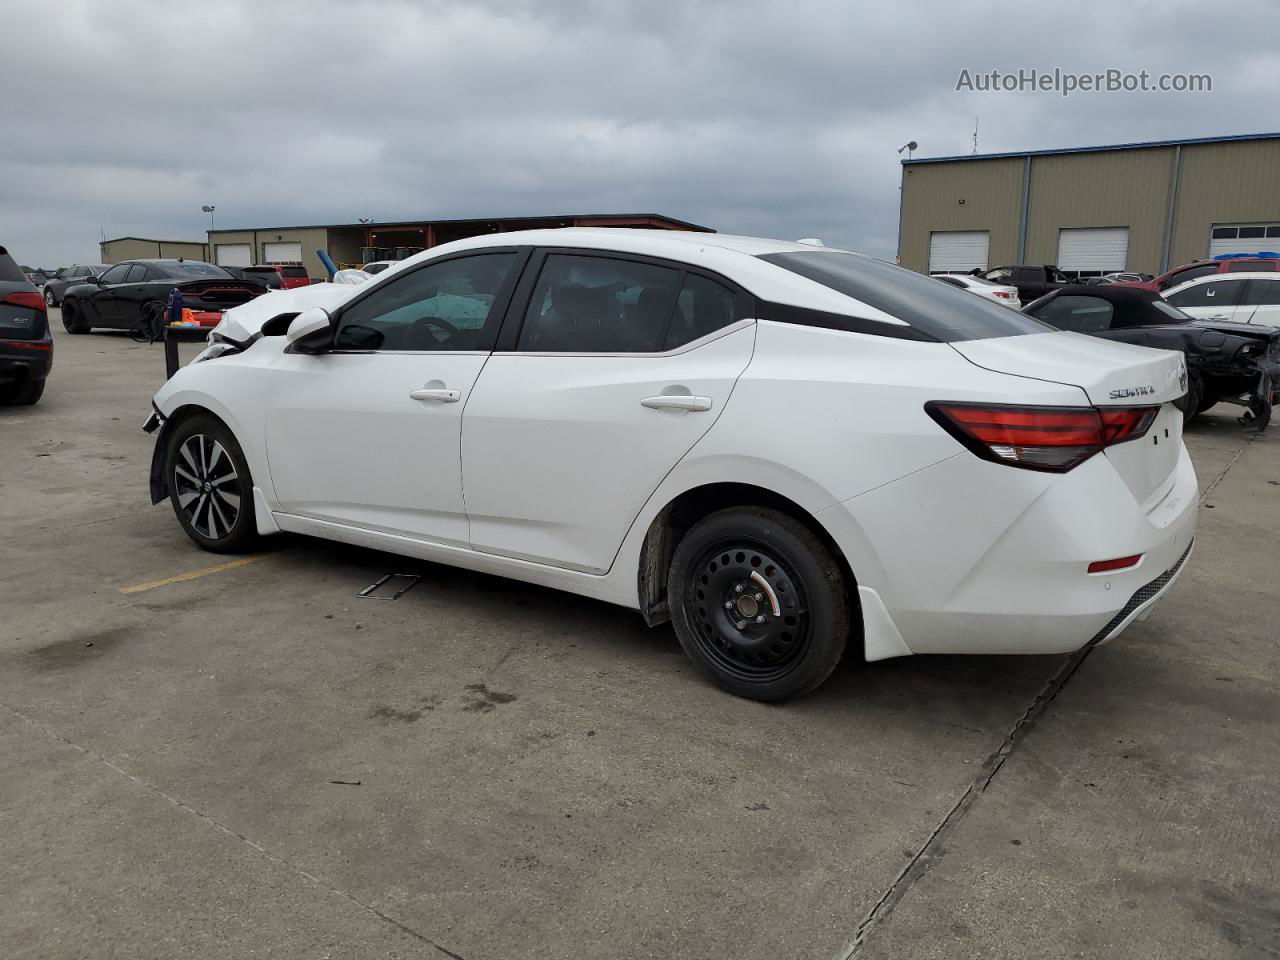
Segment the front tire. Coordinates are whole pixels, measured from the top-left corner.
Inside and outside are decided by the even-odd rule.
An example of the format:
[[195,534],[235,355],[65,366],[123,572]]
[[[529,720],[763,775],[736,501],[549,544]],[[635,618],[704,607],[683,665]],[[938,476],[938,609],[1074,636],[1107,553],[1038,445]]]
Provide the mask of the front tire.
[[90,327],[84,320],[77,302],[73,300],[64,300],[62,304],[62,322],[65,330],[70,334],[86,334],[90,332]]
[[58,303],[51,288],[46,286],[44,293],[44,298],[47,309],[57,307]]
[[685,652],[706,675],[729,693],[770,703],[801,696],[817,688],[835,670],[847,644],[850,619],[849,601],[842,569],[831,549],[806,525],[777,510],[753,507],[734,507],[709,515],[691,528],[677,546],[668,578],[668,599],[675,631]]
[[201,548],[216,553],[236,553],[248,551],[258,541],[251,474],[241,448],[226,425],[211,415],[198,415],[185,420],[175,428],[168,441],[165,463],[165,475],[174,512],[187,535]]

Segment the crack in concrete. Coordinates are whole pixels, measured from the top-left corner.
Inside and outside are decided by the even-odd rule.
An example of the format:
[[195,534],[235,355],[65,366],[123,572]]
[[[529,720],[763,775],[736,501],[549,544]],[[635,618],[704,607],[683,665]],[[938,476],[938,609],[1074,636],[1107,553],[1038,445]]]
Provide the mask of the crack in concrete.
[[[960,797],[928,836],[924,843],[859,923],[852,938],[836,953],[836,960],[853,960],[860,952],[874,928],[887,919],[916,883],[945,852],[942,842],[956,831],[964,817],[987,788],[1014,750],[1092,652],[1097,643],[1091,642],[1071,655],[1040,691],[1011,728],[997,748],[983,760],[976,774]],[[1240,458],[1244,450],[1259,435],[1255,433],[1245,438],[1221,470],[1205,488],[1198,501],[1201,505]]]
[[249,847],[272,862],[285,868],[315,885],[347,901],[423,944],[432,948],[450,960],[465,960],[459,955],[449,950],[412,928],[267,849],[260,844],[138,776],[133,774],[92,750],[65,737],[43,723],[0,701],[1,707],[15,717],[48,737],[73,749],[217,830]]

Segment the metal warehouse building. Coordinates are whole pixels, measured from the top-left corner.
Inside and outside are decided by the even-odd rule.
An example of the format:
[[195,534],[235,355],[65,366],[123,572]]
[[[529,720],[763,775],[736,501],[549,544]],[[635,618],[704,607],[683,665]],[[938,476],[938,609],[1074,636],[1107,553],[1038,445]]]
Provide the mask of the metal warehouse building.
[[961,272],[1010,264],[1054,264],[1067,273],[1085,276],[1123,270],[1157,274],[1185,262],[1219,254],[1280,250],[1280,133],[1259,134],[1008,153],[903,160],[898,255],[902,265],[921,272]]
[[479,219],[424,220],[368,223],[275,227],[208,231],[208,248],[211,261],[226,266],[247,266],[257,263],[300,262],[314,279],[327,275],[315,251],[324,249],[337,264],[354,266],[379,260],[400,259],[443,243],[492,232],[577,226],[596,226],[686,230],[712,232],[709,228],[657,214],[577,214],[547,217],[515,217]]
[[658,214],[574,214],[558,216],[397,221],[393,222],[220,229],[208,231],[207,243],[157,240],[131,237],[118,238],[100,243],[101,262],[109,264],[128,259],[184,257],[237,267],[266,263],[301,263],[312,278],[323,278],[327,274],[315,251],[324,249],[337,264],[352,266],[379,260],[400,259],[447,242],[495,232],[580,226],[661,229],[715,232],[710,228]]

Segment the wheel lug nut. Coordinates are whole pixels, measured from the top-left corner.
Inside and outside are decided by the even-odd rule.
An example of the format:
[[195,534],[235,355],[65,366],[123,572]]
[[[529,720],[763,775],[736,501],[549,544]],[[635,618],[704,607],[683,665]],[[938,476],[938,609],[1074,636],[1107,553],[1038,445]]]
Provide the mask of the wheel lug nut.
[[741,630],[746,627],[746,623],[742,621],[739,621],[735,623],[737,629]]
[[732,610],[735,605],[732,601],[726,601],[724,605],[726,610]]
[[736,584],[734,588],[735,593],[740,593],[744,592],[744,588],[742,584]]
[[755,593],[754,596],[755,601],[759,602],[763,601],[764,598],[762,593]]
[[755,622],[758,624],[763,624],[765,621],[765,617],[762,615],[760,615],[755,618]]

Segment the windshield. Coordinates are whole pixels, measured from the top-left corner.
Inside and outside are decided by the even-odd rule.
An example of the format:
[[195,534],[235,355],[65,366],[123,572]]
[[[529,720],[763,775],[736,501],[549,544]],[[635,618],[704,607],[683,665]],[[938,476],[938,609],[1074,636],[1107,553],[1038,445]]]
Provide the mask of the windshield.
[[932,339],[949,342],[1050,332],[1052,327],[996,303],[898,266],[855,254],[831,251],[764,254],[760,258],[824,285],[903,321]]

